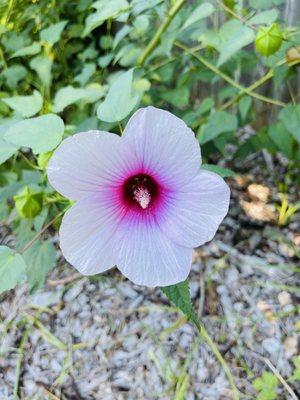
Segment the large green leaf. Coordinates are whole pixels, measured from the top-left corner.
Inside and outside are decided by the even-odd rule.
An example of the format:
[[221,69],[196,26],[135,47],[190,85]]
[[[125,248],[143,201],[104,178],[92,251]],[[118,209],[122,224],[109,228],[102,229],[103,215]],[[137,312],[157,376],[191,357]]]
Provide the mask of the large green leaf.
[[287,158],[291,158],[293,153],[293,150],[294,140],[291,134],[285,127],[283,124],[284,123],[280,123],[280,122],[275,125],[273,125],[269,126],[268,130],[268,134],[271,139],[276,145],[279,151],[284,154]]
[[14,125],[17,121],[13,119],[8,119],[10,120],[5,120],[0,126],[0,165],[3,163],[13,155],[17,152],[18,148],[16,145],[9,143],[2,138],[10,126]]
[[129,3],[125,0],[99,0],[92,5],[97,11],[87,17],[85,25],[85,29],[83,35],[85,36],[89,34],[93,30],[99,26],[105,21],[109,19],[113,19],[119,16],[121,13],[129,8]]
[[97,112],[98,118],[103,121],[108,122],[115,122],[120,121],[127,117],[136,105],[139,99],[139,95],[133,92],[132,83],[133,85],[133,68],[124,73],[120,74],[115,80],[110,87],[107,95],[105,99],[99,106]]
[[34,115],[41,110],[43,102],[43,99],[39,92],[35,90],[32,96],[17,96],[5,98],[2,99],[3,103],[4,102],[21,116],[24,117],[30,117]]
[[279,116],[279,120],[283,123],[286,128],[294,137],[297,141],[299,144],[300,142],[300,104],[296,105],[291,105],[287,106],[280,111]]
[[277,9],[271,9],[269,10],[263,11],[255,15],[247,21],[249,22],[247,23],[254,24],[263,24],[267,25],[271,24],[276,21],[276,20],[278,17],[278,13]]
[[19,146],[23,146],[30,147],[35,154],[44,153],[53,149],[61,142],[64,131],[64,124],[62,119],[58,116],[54,114],[47,114],[42,116],[24,120],[18,122],[9,128],[4,135],[4,139],[10,143]]
[[237,52],[244,47],[248,45],[254,41],[255,35],[253,30],[241,22],[237,20],[230,20],[223,25],[219,31],[219,35],[220,41],[218,45],[218,50],[220,53],[219,58],[217,64],[218,67],[225,63],[228,60]]
[[187,28],[196,22],[211,15],[214,11],[215,10],[214,6],[211,3],[205,2],[204,3],[199,5],[189,16],[188,18],[183,25],[181,29],[183,30]]
[[0,293],[7,290],[14,288],[18,284],[24,281],[26,277],[26,266],[25,262],[23,258],[20,254],[13,252],[13,250],[6,246],[0,246]]
[[207,124],[202,126],[199,135],[199,141],[201,145],[215,138],[221,134],[227,132],[231,132],[237,129],[238,124],[236,116],[228,113],[224,111],[219,111],[210,115]]
[[77,102],[82,101],[86,103],[93,103],[100,99],[104,95],[105,91],[105,87],[95,83],[90,85],[85,88],[75,88],[71,86],[64,87],[57,92],[54,99],[53,112],[60,112],[64,110],[68,106]]
[[52,25],[51,25],[40,32],[40,40],[48,43],[52,45],[59,41],[62,33],[68,21],[61,21],[57,23]]
[[191,300],[190,292],[189,287],[188,281],[184,281],[177,284],[169,286],[163,287],[161,288],[163,292],[168,298],[177,307],[185,314],[185,316],[197,326],[199,326],[199,322]]
[[24,258],[26,262],[27,266],[26,272],[30,291],[33,292],[39,289],[43,286],[46,276],[49,271],[55,267],[56,261],[56,251],[54,245],[49,241],[43,241],[43,242],[39,240],[32,245],[24,254]]

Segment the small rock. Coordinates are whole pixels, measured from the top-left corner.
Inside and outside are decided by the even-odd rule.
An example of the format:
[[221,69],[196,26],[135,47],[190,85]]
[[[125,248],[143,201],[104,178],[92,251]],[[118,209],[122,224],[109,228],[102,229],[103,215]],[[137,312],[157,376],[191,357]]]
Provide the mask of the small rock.
[[266,186],[265,186],[258,184],[250,184],[247,189],[249,197],[253,200],[256,201],[261,201],[265,203],[267,203],[270,193],[270,189]]
[[278,300],[280,304],[282,307],[286,306],[290,304],[292,304],[292,299],[290,293],[286,292],[287,291],[283,291],[278,294]]
[[296,337],[287,337],[284,342],[283,344],[285,351],[286,357],[289,359],[296,355],[298,351],[298,342]]
[[280,349],[281,345],[279,341],[277,339],[273,338],[268,338],[264,340],[263,339],[262,345],[263,347],[269,354],[274,355],[278,353]]

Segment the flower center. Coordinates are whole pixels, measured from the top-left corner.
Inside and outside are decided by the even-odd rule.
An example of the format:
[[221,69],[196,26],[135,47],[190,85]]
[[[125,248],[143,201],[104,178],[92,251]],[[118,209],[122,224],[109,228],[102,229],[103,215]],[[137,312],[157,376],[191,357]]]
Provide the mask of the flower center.
[[124,199],[129,206],[133,207],[137,207],[144,210],[148,208],[155,200],[158,194],[158,186],[154,179],[150,176],[145,174],[138,174],[127,179],[123,186],[123,193]]

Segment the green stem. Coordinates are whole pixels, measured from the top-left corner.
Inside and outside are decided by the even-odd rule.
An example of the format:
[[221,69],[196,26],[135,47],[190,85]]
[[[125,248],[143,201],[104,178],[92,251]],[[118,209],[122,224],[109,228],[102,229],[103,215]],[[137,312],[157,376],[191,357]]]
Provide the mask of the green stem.
[[274,71],[271,69],[262,77],[254,83],[248,87],[243,90],[242,90],[235,96],[230,100],[223,105],[220,109],[220,110],[224,110],[228,108],[232,105],[234,104],[242,97],[246,94],[248,94],[247,91],[249,91],[251,92],[263,84],[274,76]]
[[226,362],[214,342],[209,335],[203,324],[197,323],[196,325],[200,336],[202,337],[210,348],[222,367],[225,374],[228,380],[232,390],[232,398],[235,400],[239,400],[239,393],[230,370]]
[[163,34],[173,19],[182,7],[184,4],[186,0],[177,0],[173,6],[170,10],[165,19],[147,46],[144,51],[141,55],[138,60],[138,64],[139,66],[143,66],[145,62],[150,55],[152,53],[159,43],[161,39],[162,34]]
[[[280,101],[272,99],[254,92],[251,86],[255,86],[255,88],[259,86],[258,82],[246,88],[235,81],[212,64],[207,60],[201,56],[192,52],[189,48],[178,42],[175,42],[175,46],[176,46],[191,55],[205,66],[232,86],[239,90],[240,92],[248,95],[265,102],[279,106],[285,106],[286,104]],[[268,77],[266,80],[270,78]]]
[[30,332],[31,326],[30,324],[26,329],[22,337],[18,351],[18,357],[16,366],[15,379],[13,393],[13,398],[14,400],[18,400],[18,396],[19,384],[20,376],[22,361],[24,353],[24,348],[28,338]]

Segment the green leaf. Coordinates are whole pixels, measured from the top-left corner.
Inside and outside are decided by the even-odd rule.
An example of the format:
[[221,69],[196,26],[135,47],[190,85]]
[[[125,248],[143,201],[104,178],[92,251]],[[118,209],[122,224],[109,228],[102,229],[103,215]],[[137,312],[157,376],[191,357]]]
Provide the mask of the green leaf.
[[48,43],[52,45],[59,41],[62,33],[68,21],[61,21],[46,28],[41,31],[40,32],[40,40]]
[[54,114],[47,114],[39,117],[23,120],[18,122],[9,128],[4,135],[4,139],[10,143],[19,146],[25,146],[31,148],[35,154],[44,153],[53,149],[61,142],[64,131],[64,124],[62,119],[58,116]]
[[26,76],[27,72],[26,68],[25,68],[21,65],[12,65],[12,66],[6,69],[2,72],[1,73],[2,75],[6,80],[7,85],[12,89],[15,89],[20,81]]
[[241,118],[242,121],[244,122],[251,107],[252,103],[252,98],[249,96],[245,96],[240,99],[238,106]]
[[56,251],[54,245],[49,241],[44,241],[42,242],[39,240],[32,245],[24,254],[24,258],[26,262],[27,266],[26,272],[29,285],[30,292],[34,292],[41,288],[44,284],[46,276],[49,271],[55,267],[56,263]]
[[43,192],[37,192],[27,186],[21,190],[21,192],[14,196],[15,206],[18,212],[22,218],[33,218],[39,214],[42,210],[43,196]]
[[274,8],[274,9],[267,10],[259,13],[255,15],[251,18],[247,22],[253,25],[263,24],[268,25],[276,21],[278,17],[278,13],[277,9]]
[[238,125],[236,116],[228,113],[224,111],[218,111],[211,114],[208,120],[207,124],[203,125],[200,130],[199,137],[199,141],[201,145],[215,138],[221,134],[227,132],[231,132],[236,130]]
[[20,116],[25,117],[30,117],[34,115],[41,110],[43,103],[43,99],[39,92],[35,90],[32,96],[16,96],[7,98],[3,98],[2,101],[19,114]]
[[91,31],[98,27],[105,21],[109,19],[113,19],[117,18],[120,14],[129,8],[129,3],[125,0],[113,0],[115,1],[107,0],[99,0],[92,5],[97,11],[87,17],[85,25],[85,29],[83,35],[84,36],[88,35]]
[[254,389],[256,389],[259,393],[257,400],[275,400],[277,396],[276,391],[278,383],[276,376],[269,372],[263,372],[262,376],[261,377],[254,380],[253,385]]
[[49,152],[39,154],[37,158],[37,162],[39,167],[44,170],[45,170],[50,159],[52,157],[53,151],[47,151]]
[[105,87],[95,83],[90,85],[85,88],[75,88],[71,86],[64,87],[57,92],[54,99],[53,112],[60,112],[64,110],[68,106],[77,102],[82,101],[86,103],[93,103],[100,99],[104,95],[105,91]]
[[219,67],[232,57],[234,54],[244,47],[248,45],[254,41],[255,35],[253,30],[239,21],[235,20],[232,20],[225,23],[221,28],[219,32],[219,36],[222,41],[218,44],[218,48],[220,55],[217,64],[218,68]]
[[97,115],[100,120],[107,122],[115,122],[120,121],[127,117],[136,105],[139,99],[139,95],[133,92],[132,86],[133,84],[133,68],[124,73],[120,74],[114,81],[110,87],[107,95],[105,99],[99,106],[97,110]]
[[53,63],[51,59],[45,56],[38,56],[36,57],[30,61],[30,66],[37,74],[39,78],[45,87],[49,87],[51,82],[51,75],[52,63]]
[[217,174],[224,178],[229,177],[231,177],[235,175],[235,172],[230,169],[221,167],[216,165],[208,164],[203,164],[202,163],[201,168],[212,172],[218,173]]
[[293,374],[289,379],[289,381],[294,382],[300,381],[300,356],[298,356],[294,358],[293,361],[295,368],[293,372]]
[[187,319],[193,322],[197,326],[199,326],[199,322],[191,300],[190,292],[189,287],[188,281],[184,281],[177,284],[169,286],[163,287],[161,289],[171,302],[183,312]]
[[174,88],[176,89],[166,91],[165,89],[162,91],[161,96],[164,100],[168,102],[174,106],[179,108],[183,108],[188,105],[189,101],[190,89],[186,86],[180,86],[182,87]]
[[282,109],[279,114],[278,119],[283,123],[286,128],[294,137],[299,144],[300,142],[300,104],[296,105],[289,105]]
[[9,119],[4,122],[4,123],[0,125],[0,165],[3,163],[18,151],[18,146],[11,144],[7,142],[3,139],[4,135],[10,126],[13,126],[17,121],[13,119]]
[[7,290],[14,288],[18,284],[24,281],[26,277],[26,266],[25,262],[23,258],[20,254],[14,253],[13,250],[6,246],[0,246],[0,293]]
[[41,51],[41,47],[40,43],[36,42],[33,42],[32,44],[14,52],[10,58],[20,57],[25,56],[34,55],[40,52]]
[[188,27],[198,21],[211,15],[215,10],[214,6],[208,2],[204,2],[204,3],[200,5],[190,14],[188,18],[183,25],[181,29],[182,30],[186,29]]
[[274,6],[278,6],[284,3],[287,0],[250,0],[249,5],[254,8],[259,9],[263,9],[268,8]]
[[283,124],[284,123],[278,123],[275,125],[271,125],[268,129],[268,134],[271,139],[276,145],[279,151],[283,153],[288,159],[292,158],[294,140],[290,133],[287,130]]
[[88,63],[84,65],[84,66],[81,73],[75,76],[74,81],[79,83],[82,86],[86,85],[86,84],[94,73],[96,69],[96,65],[93,63]]

